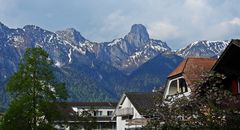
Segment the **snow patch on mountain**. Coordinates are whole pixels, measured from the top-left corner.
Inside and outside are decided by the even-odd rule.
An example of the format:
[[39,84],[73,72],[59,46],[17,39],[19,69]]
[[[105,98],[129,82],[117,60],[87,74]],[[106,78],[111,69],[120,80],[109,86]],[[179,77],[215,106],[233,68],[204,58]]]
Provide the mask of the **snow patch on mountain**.
[[60,68],[62,65],[60,61],[55,61],[55,66],[56,66]]
[[72,61],[71,54],[72,56],[72,51],[73,50],[69,49],[68,58],[69,56],[69,61],[67,62],[71,63]]
[[109,43],[108,45],[109,47],[114,46],[121,42],[122,40],[122,38],[118,38],[120,39],[116,39]]
[[186,57],[215,57],[221,55],[221,53],[222,53],[229,43],[229,41],[213,41],[203,40],[201,41],[196,41],[190,44],[184,48],[177,50],[176,52],[179,56]]

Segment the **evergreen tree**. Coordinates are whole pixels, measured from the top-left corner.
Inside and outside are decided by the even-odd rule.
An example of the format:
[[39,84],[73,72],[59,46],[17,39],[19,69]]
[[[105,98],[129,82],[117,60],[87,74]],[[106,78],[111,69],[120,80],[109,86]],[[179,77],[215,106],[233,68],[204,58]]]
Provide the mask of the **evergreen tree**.
[[39,130],[54,129],[54,123],[57,119],[61,119],[59,110],[61,110],[57,102],[63,101],[67,98],[67,94],[64,83],[57,83],[54,77],[52,69],[52,62],[49,58],[47,53],[41,48],[30,48],[26,50],[19,66],[19,70],[11,77],[7,84],[7,90],[11,97],[11,102],[9,107],[4,116],[1,128],[5,130]]

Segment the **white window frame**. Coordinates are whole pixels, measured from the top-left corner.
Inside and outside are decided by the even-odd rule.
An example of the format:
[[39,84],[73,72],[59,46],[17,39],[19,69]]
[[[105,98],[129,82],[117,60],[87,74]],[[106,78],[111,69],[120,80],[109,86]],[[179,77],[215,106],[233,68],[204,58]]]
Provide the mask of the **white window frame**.
[[178,86],[179,82],[178,80],[181,78],[184,78],[184,76],[181,76],[176,78],[169,80],[168,80],[167,84],[167,88],[165,90],[164,94],[164,98],[165,100],[168,95],[169,95],[169,91],[171,83],[176,80],[177,82],[177,93],[179,88],[178,89],[179,84]]

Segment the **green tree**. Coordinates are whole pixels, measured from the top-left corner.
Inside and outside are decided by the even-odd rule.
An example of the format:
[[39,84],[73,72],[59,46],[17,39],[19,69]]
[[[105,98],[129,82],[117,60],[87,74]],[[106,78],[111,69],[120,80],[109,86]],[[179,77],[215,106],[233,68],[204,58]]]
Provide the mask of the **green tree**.
[[6,88],[9,93],[11,97],[11,102],[8,109],[4,115],[2,124],[1,128],[5,130],[40,130],[53,129],[55,120],[60,119],[61,113],[59,107],[60,107],[57,102],[63,101],[68,97],[67,92],[63,83],[59,83],[54,79],[54,75],[52,69],[52,62],[49,58],[47,53],[41,48],[28,48],[20,62],[19,69],[10,79],[7,84]]

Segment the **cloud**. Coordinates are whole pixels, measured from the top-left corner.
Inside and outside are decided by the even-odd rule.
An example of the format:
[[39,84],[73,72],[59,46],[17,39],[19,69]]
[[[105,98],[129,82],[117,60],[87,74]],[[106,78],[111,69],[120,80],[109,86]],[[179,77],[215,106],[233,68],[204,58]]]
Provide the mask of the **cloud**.
[[159,39],[165,41],[174,48],[182,47],[191,42],[197,40],[209,39],[212,40],[230,39],[236,37],[240,32],[240,12],[239,10],[240,0],[166,0],[118,0],[102,0],[104,1],[94,0],[89,1],[83,0],[74,0],[70,1],[58,0],[42,0],[38,1],[28,0],[0,0],[0,21],[11,27],[21,27],[26,24],[34,24],[52,31],[63,29],[69,27],[73,27],[80,31],[83,35],[90,40],[99,42],[102,41],[110,41],[116,38],[122,37],[129,32],[132,24],[141,24],[146,25],[151,37],[155,39]]
[[239,33],[240,25],[240,19],[239,17],[235,17],[235,18],[225,20],[215,24],[211,26],[207,26],[209,27],[199,35],[201,35],[207,39],[212,40],[228,40],[236,38],[238,38],[240,37]]
[[230,20],[226,21],[225,21],[220,24],[224,25],[227,25],[240,26],[240,18],[238,17],[236,17]]
[[114,12],[110,14],[104,19],[104,23],[101,29],[102,32],[106,32],[113,31],[117,29],[117,30],[121,30],[121,29],[124,25],[129,23],[131,21],[128,17],[128,16],[122,14],[121,11],[118,11]]
[[175,26],[169,23],[165,22],[157,21],[159,22],[156,22],[152,23],[147,26],[148,28],[149,33],[152,38],[156,38],[157,39],[161,38],[164,39],[168,39],[175,38],[180,36],[180,31],[179,33],[178,27]]
[[95,33],[95,39],[98,41],[108,41],[113,40],[113,39],[122,37],[127,34],[130,29],[131,25],[135,23],[129,16],[123,14],[122,11],[118,10],[107,15],[100,24],[98,29],[94,30],[91,31],[94,32],[98,32],[97,37]]
[[16,7],[17,3],[17,1],[15,0],[0,0],[0,15],[4,15],[8,12],[10,12],[9,8],[10,9],[14,9]]

